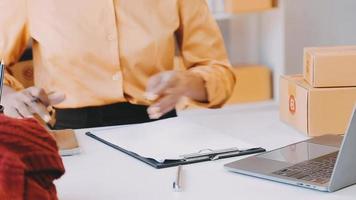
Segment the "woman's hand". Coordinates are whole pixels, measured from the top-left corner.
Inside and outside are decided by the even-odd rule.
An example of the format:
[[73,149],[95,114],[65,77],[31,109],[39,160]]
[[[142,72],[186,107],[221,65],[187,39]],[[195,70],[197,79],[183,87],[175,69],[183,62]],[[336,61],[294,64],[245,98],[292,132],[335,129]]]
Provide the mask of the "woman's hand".
[[47,110],[48,106],[57,104],[61,102],[65,99],[65,95],[61,93],[53,92],[55,93],[48,94],[42,89],[36,87],[32,87],[25,89],[21,91],[16,91],[11,88],[7,86],[4,86],[4,91],[2,99],[2,104],[4,108],[4,113],[5,115],[17,118],[26,118],[33,117],[34,114],[38,114],[45,122],[49,122],[51,118]]
[[151,119],[157,119],[175,108],[180,99],[185,96],[191,99],[202,102],[206,102],[208,98],[204,79],[199,75],[195,73],[188,71],[168,71],[157,74],[150,78],[146,91],[146,98],[154,102],[148,109],[148,114]]

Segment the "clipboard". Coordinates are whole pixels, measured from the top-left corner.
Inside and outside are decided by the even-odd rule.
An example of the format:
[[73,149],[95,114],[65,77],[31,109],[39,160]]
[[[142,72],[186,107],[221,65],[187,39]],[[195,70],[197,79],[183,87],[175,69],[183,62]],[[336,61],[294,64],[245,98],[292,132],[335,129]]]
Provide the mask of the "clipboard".
[[121,152],[133,157],[157,169],[161,169],[166,168],[173,167],[181,165],[186,165],[201,162],[212,161],[226,158],[246,155],[258,153],[267,151],[265,149],[260,147],[241,150],[236,148],[232,148],[219,150],[213,150],[209,149],[201,150],[200,152],[182,155],[182,159],[172,160],[166,160],[163,162],[159,162],[154,159],[141,156],[134,152],[125,149],[121,147],[99,137],[95,135],[90,132],[86,132],[85,134],[90,137]]

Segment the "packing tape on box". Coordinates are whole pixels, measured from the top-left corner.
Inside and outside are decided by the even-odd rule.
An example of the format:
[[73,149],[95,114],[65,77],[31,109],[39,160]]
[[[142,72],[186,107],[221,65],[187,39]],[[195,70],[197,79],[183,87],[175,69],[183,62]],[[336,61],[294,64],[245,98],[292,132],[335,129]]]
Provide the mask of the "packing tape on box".
[[310,72],[312,71],[310,71],[312,66],[311,66],[314,62],[312,60],[313,58],[311,54],[309,53],[305,53],[305,73],[306,77],[310,77]]

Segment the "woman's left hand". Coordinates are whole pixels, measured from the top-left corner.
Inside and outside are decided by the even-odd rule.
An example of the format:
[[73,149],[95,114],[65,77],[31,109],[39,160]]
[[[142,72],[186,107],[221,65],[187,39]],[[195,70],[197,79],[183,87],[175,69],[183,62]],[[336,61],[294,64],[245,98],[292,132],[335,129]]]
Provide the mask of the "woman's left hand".
[[208,98],[204,79],[198,74],[188,71],[166,71],[153,76],[149,79],[147,88],[146,89],[146,98],[154,102],[148,109],[147,111],[151,119],[157,119],[175,108],[176,105],[181,98],[185,96],[193,100],[202,102],[206,102]]

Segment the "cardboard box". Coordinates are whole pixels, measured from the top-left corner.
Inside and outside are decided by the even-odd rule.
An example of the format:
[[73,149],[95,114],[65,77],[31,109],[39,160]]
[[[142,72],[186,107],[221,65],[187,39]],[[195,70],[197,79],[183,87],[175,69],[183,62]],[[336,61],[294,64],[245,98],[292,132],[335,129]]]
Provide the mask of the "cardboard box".
[[59,149],[59,152],[61,156],[68,156],[75,155],[80,153],[80,147],[75,133],[74,130],[70,129],[66,129],[62,130],[54,130],[50,131],[50,133],[54,138],[56,142]]
[[241,103],[254,102],[268,100],[272,99],[272,73],[269,67],[259,65],[241,65],[233,67],[233,71],[236,77],[237,82],[233,92],[230,98],[226,104],[234,104]]
[[346,131],[353,108],[356,102],[356,87],[330,88],[313,88],[304,80],[302,75],[295,75],[293,76],[282,76],[280,79],[280,114],[281,120],[294,127],[300,131],[310,136],[318,136],[328,134],[342,134]]
[[229,13],[238,13],[251,12],[255,12],[267,10],[277,7],[278,1],[276,0],[225,0],[225,11]]
[[337,47],[304,48],[304,77],[308,83],[314,87],[337,87],[356,86],[356,46],[341,46]]
[[[261,65],[239,65],[232,68],[237,80],[236,85],[230,98],[226,103],[226,105],[264,101],[271,100],[273,95],[272,94],[272,74],[271,69],[265,66]],[[183,98],[176,107],[177,110],[192,109],[201,108],[196,105],[187,99],[188,98]]]

